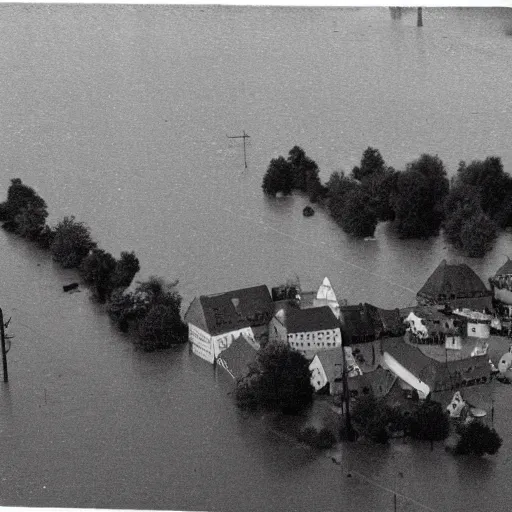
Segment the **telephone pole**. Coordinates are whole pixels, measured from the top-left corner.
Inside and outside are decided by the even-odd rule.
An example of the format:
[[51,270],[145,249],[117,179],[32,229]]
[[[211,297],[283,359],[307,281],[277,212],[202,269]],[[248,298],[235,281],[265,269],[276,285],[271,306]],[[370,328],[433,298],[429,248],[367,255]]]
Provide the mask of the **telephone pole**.
[[417,12],[417,27],[423,27],[422,14],[422,7],[418,7]]
[[3,368],[4,382],[8,382],[8,376],[7,361],[6,352],[7,354],[5,339],[4,321],[3,316],[3,312],[0,307],[0,327],[1,345]]
[[247,169],[246,150],[246,138],[250,138],[250,136],[245,133],[245,129],[243,132],[243,135],[239,136],[226,136],[229,138],[242,138],[243,140],[244,153],[244,157],[245,169]]

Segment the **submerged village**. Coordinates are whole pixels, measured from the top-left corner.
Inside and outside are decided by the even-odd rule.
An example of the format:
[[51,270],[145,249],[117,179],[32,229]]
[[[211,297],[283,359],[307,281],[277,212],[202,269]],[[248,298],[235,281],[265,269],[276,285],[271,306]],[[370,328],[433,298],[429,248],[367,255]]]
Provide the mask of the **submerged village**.
[[380,400],[397,410],[408,410],[412,403],[420,404],[431,400],[441,404],[445,416],[457,424],[492,424],[494,411],[490,409],[489,391],[494,382],[509,383],[512,378],[512,343],[508,349],[512,327],[512,262],[509,258],[489,281],[491,289],[487,288],[482,280],[467,264],[442,261],[417,293],[415,306],[385,310],[367,303],[354,305],[343,299],[339,299],[328,278],[324,279],[317,291],[303,291],[298,284],[283,285],[269,289],[264,285],[197,297],[193,300],[185,314],[191,350],[195,355],[220,368],[239,383],[250,373],[260,351],[272,343],[284,344],[303,355],[309,363],[310,381],[315,393],[315,400],[323,400],[341,417],[364,397]]

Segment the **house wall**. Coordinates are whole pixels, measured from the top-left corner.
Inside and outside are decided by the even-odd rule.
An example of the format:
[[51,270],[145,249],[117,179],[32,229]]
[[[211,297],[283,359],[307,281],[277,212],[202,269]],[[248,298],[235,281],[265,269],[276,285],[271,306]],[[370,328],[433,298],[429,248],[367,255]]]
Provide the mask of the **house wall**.
[[251,327],[248,327],[232,331],[215,336],[211,338],[211,342],[213,351],[214,358],[217,358],[221,352],[229,347],[235,339],[242,335],[250,341],[252,345],[255,343],[254,338],[254,334]]
[[211,337],[208,333],[196,326],[188,322],[189,334],[189,341],[192,345],[192,349],[193,353],[197,355],[212,364],[213,364],[215,359],[212,344]]
[[315,391],[319,391],[321,389],[327,384],[328,380],[322,365],[319,360],[319,359],[316,355],[311,362],[309,366],[311,373],[311,385],[314,387]]
[[462,341],[460,336],[449,336],[447,335],[445,339],[445,347],[446,349],[457,350],[461,350],[462,348]]
[[473,322],[472,323],[470,319],[467,324],[467,334],[469,337],[486,338],[490,337],[490,323],[479,323]]
[[428,331],[427,327],[423,324],[422,319],[411,312],[405,320],[409,324],[409,328],[412,334],[413,334],[420,338],[428,338]]
[[326,350],[341,347],[342,341],[340,328],[310,332],[292,333],[288,333],[287,340],[290,346],[294,349],[302,353],[306,353],[315,350]]
[[189,341],[192,345],[192,352],[212,364],[222,351],[230,346],[233,341],[242,333],[250,342],[254,346],[255,344],[253,330],[249,327],[233,331],[219,335],[213,337],[205,331],[189,322]]
[[273,317],[269,325],[269,330],[268,335],[269,341],[280,341],[285,342],[287,339],[287,332],[284,326],[277,318]]

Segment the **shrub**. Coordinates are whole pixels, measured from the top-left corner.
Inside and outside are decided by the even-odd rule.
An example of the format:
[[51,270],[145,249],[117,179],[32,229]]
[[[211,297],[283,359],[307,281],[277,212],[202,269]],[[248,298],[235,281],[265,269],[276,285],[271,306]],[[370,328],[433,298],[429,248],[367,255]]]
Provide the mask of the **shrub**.
[[449,420],[448,413],[445,411],[440,403],[430,400],[426,400],[418,405],[417,409],[413,412],[410,418],[409,429],[411,437],[422,440],[435,441],[445,440],[449,434]]
[[77,268],[92,249],[96,248],[96,243],[91,239],[90,230],[84,223],[75,221],[75,216],[66,217],[55,227],[54,236],[50,249],[54,260],[59,263],[65,268]]
[[181,319],[180,312],[182,298],[176,289],[178,281],[167,283],[161,278],[152,276],[145,282],[140,282],[134,292],[127,293],[117,290],[113,293],[107,309],[110,316],[124,332],[132,328],[140,337],[139,344],[141,348],[149,351],[168,347],[172,344],[185,342],[187,338],[187,328]]
[[482,456],[486,453],[491,454],[496,454],[502,444],[502,440],[495,430],[477,420],[473,420],[468,424],[462,425],[459,430],[460,438],[454,450],[454,454],[472,454]]
[[297,437],[299,441],[303,442],[315,448],[320,449],[328,449],[336,444],[336,437],[333,432],[329,429],[325,427],[318,431],[314,426],[309,426],[301,429]]
[[271,196],[274,196],[281,191],[285,196],[291,194],[294,185],[293,182],[293,176],[290,164],[281,156],[276,159],[272,159],[264,176],[262,186],[264,193]]

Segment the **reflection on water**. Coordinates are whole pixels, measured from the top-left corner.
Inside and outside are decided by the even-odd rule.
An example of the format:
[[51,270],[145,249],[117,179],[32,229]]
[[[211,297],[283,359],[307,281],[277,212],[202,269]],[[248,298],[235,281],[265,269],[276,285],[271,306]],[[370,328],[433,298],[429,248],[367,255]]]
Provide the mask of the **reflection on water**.
[[[263,197],[260,182],[271,158],[284,155],[297,143],[319,164],[323,182],[334,171],[350,172],[368,145],[379,148],[388,164],[400,169],[424,151],[440,155],[452,175],[459,161],[500,154],[507,170],[512,165],[510,100],[511,62],[510,11],[501,9],[423,9],[423,30],[416,27],[416,10],[403,8],[401,18],[392,20],[388,8],[326,9],[195,6],[2,5],[0,35],[6,70],[0,77],[0,106],[4,128],[0,133],[5,182],[0,183],[0,197],[5,197],[10,178],[19,177],[36,189],[49,205],[50,223],[70,214],[87,223],[100,246],[108,251],[135,250],[142,263],[141,279],[153,274],[179,279],[185,308],[194,296],[263,283],[272,286],[297,273],[304,289],[314,289],[328,275],[339,297],[389,308],[412,304],[417,291],[443,258],[467,261],[484,280],[502,264],[512,245],[512,233],[503,234],[492,253],[477,261],[462,258],[440,238],[400,241],[388,224],[379,225],[374,243],[348,238],[319,206],[311,219],[301,215],[307,199],[297,196],[273,200]],[[262,420],[241,418],[231,399],[232,384],[183,347],[154,355],[135,351],[127,338],[115,330],[100,307],[91,304],[86,293],[62,294],[62,286],[77,276],[59,268],[43,252],[1,232],[2,306],[17,337],[9,356],[10,385],[0,388],[1,501],[4,505],[182,509],[334,511],[355,498],[362,510],[390,510],[393,489],[437,510],[486,510],[493,495],[493,510],[507,510],[508,483],[511,445],[506,438],[499,455],[478,466],[422,445],[394,443],[390,448],[344,445],[342,454],[361,475],[347,480],[341,467],[276,435]],[[506,433],[512,413],[508,388],[496,389],[496,427]],[[248,170],[243,170],[243,148],[225,137],[244,130],[252,136],[247,146]],[[400,510],[422,510],[416,503],[401,501]]]

